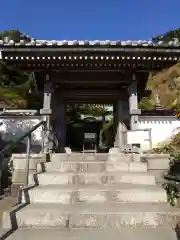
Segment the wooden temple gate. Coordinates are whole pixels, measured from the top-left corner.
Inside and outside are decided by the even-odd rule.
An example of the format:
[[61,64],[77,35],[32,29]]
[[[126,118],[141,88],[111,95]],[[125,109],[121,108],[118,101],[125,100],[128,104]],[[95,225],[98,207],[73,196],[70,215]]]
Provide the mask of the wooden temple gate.
[[138,106],[138,99],[146,94],[145,89],[149,71],[157,71],[175,64],[179,60],[180,52],[178,43],[176,41],[168,44],[162,42],[142,41],[54,41],[32,40],[29,42],[21,41],[19,44],[12,41],[7,42],[0,40],[0,58],[9,64],[27,71],[31,71],[40,74],[43,79],[44,85],[44,97],[43,106],[41,113],[47,121],[46,148],[45,151],[49,151],[49,138],[51,126],[51,120],[54,118],[59,122],[61,131],[61,136],[58,142],[59,151],[63,151],[65,146],[65,138],[66,134],[65,121],[65,106],[69,103],[85,103],[108,104],[113,104],[117,133],[115,145],[122,149],[122,134],[124,127],[123,121],[128,118],[130,122],[130,130],[138,129],[138,116],[142,113]]

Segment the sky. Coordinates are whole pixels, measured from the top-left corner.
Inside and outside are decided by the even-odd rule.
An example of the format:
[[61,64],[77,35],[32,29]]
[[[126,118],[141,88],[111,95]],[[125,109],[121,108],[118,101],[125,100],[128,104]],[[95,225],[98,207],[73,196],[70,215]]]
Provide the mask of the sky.
[[85,0],[33,0],[29,1],[23,0],[0,0],[0,32],[9,29],[19,29],[20,31],[38,39],[57,40],[76,40],[138,40],[149,39],[154,36],[165,33],[170,30],[180,28],[180,19],[179,14],[180,4],[180,0],[105,0],[93,0],[89,1]]

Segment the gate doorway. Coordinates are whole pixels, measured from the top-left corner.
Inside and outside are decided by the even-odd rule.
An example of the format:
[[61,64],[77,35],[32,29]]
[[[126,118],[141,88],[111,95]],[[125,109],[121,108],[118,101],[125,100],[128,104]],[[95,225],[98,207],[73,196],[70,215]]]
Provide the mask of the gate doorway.
[[104,125],[107,123],[107,119],[110,120],[106,116],[108,113],[106,105],[90,104],[68,104],[66,110],[66,146],[70,147],[72,151],[79,152],[95,152],[102,151],[102,146],[102,134]]

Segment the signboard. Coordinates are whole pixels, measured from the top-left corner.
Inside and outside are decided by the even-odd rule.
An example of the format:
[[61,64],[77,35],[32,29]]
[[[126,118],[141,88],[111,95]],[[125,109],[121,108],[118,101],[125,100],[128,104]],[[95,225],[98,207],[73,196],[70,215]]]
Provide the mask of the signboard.
[[83,149],[83,153],[86,149],[86,151],[90,151],[94,150],[92,151],[96,152],[96,137],[97,137],[96,133],[84,133],[84,138]]
[[96,138],[96,133],[84,133],[84,139],[86,139],[91,140],[89,139],[95,140]]
[[140,144],[140,145],[142,149],[145,148],[149,149],[151,148],[151,144],[150,131],[148,130],[135,130],[133,131],[127,131],[127,144],[130,145]]

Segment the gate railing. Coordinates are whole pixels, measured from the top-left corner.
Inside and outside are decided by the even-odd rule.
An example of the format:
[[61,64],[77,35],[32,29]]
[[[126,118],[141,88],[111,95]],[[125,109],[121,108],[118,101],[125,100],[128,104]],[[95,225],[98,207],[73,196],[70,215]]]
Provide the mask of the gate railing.
[[41,126],[45,126],[46,122],[45,121],[41,121],[24,134],[15,141],[8,144],[0,151],[0,162],[1,166],[4,159],[4,154],[6,154],[14,148],[20,143],[24,140],[27,139],[26,144],[26,161],[25,178],[25,186],[29,185],[28,184],[29,172],[29,162],[31,151],[31,141],[32,133]]

